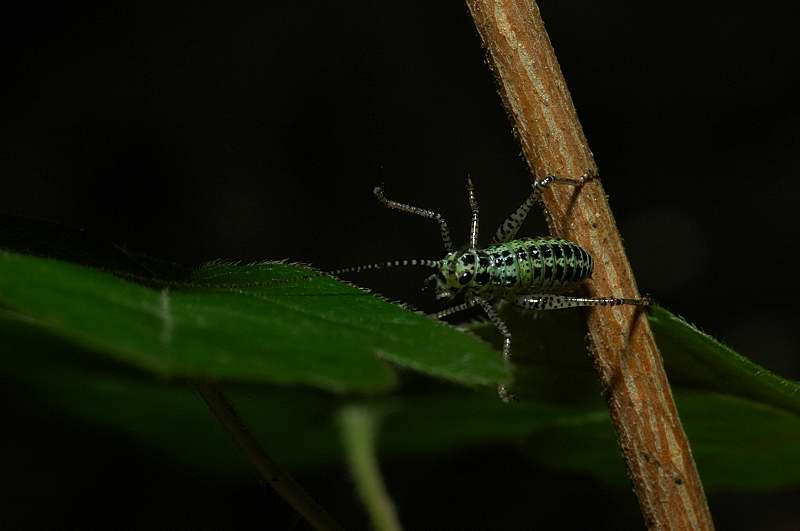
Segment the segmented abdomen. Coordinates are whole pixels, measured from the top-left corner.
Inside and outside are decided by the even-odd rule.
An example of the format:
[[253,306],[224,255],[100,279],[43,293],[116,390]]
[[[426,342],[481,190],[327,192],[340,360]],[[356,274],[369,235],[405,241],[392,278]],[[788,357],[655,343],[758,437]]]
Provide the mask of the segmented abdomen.
[[468,288],[474,293],[488,295],[509,292],[531,292],[540,288],[556,288],[580,281],[591,276],[593,264],[590,254],[576,244],[567,240],[548,238],[530,238],[514,240],[476,251],[477,268]]

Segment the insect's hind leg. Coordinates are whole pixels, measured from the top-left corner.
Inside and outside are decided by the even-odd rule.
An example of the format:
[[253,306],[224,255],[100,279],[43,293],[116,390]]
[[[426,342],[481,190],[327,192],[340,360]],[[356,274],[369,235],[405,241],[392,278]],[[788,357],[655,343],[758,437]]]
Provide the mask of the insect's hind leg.
[[632,299],[628,298],[597,298],[542,294],[518,296],[515,300],[515,304],[520,307],[533,310],[550,310],[579,307],[598,306],[611,306],[624,305],[647,306],[651,303],[647,298]]
[[536,195],[553,184],[564,184],[579,187],[588,181],[595,178],[594,174],[587,171],[578,178],[561,177],[552,175],[548,175],[541,179],[537,179],[532,185],[532,190],[530,195],[526,199],[500,226],[494,234],[491,244],[502,243],[513,239],[518,232],[521,225],[526,218],[535,201]]
[[421,216],[426,218],[435,220],[439,223],[442,240],[446,252],[452,251],[453,246],[448,227],[446,222],[440,214],[435,212],[390,200],[385,197],[382,186],[376,186],[373,191],[376,198],[386,207],[396,210]]

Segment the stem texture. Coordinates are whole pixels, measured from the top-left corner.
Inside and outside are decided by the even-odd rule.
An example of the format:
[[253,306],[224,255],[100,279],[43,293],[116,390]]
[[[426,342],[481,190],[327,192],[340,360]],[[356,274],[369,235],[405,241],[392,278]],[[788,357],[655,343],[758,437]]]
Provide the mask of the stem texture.
[[[593,361],[599,375],[624,458],[648,529],[711,530],[713,524],[688,441],[680,421],[660,355],[645,314],[633,307],[613,307],[588,310],[588,327]],[[587,171],[596,174],[597,170],[535,0],[466,0],[487,53],[489,65],[496,77],[500,93],[533,174],[577,177]],[[604,191],[598,180],[592,180],[579,190],[566,187],[550,187],[543,195],[551,232],[575,241],[588,250],[596,260],[593,280],[588,287],[592,296],[639,297],[638,290]]]

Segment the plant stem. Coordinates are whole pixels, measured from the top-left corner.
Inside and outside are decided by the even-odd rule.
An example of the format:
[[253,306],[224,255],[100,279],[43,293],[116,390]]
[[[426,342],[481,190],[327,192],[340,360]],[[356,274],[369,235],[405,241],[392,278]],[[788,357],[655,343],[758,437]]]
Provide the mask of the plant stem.
[[268,457],[249,429],[245,425],[233,406],[219,388],[214,384],[206,382],[197,382],[196,386],[200,394],[207,404],[210,410],[232,437],[237,445],[241,448],[266,482],[315,529],[323,531],[338,531],[342,529],[324,509],[306,493],[304,489],[287,473]]
[[378,421],[374,412],[364,406],[351,405],[343,408],[340,413],[340,423],[343,441],[358,494],[364,504],[372,522],[373,528],[378,531],[401,531],[402,529],[396,514],[395,508],[382,479],[376,453],[376,425]]
[[[688,441],[680,421],[659,352],[644,314],[630,307],[595,308],[588,312],[588,325],[593,357],[646,525],[651,529],[710,530],[713,524]],[[596,168],[536,3],[532,0],[466,0],[483,42],[502,97],[532,172],[540,176],[551,174],[576,177],[588,171],[596,174]],[[594,256],[595,270],[589,289],[593,296],[638,297],[638,290],[613,217],[600,182],[594,179],[579,190],[551,187],[543,194],[551,232],[578,242]]]

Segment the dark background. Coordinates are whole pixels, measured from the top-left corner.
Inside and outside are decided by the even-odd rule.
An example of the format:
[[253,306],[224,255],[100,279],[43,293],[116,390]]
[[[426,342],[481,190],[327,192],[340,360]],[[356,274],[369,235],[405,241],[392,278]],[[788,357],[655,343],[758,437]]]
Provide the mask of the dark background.
[[[448,219],[458,243],[466,238],[467,210],[462,179],[470,173],[480,196],[484,239],[529,192],[527,170],[496,92],[468,12],[462,2],[352,3],[303,2],[171,4],[124,3],[18,6],[0,19],[1,61],[7,78],[0,89],[0,214],[42,218],[81,228],[139,252],[188,264],[219,258],[253,260],[288,258],[326,268],[405,257],[435,258],[442,253],[437,229],[431,223],[384,210],[372,199],[372,186],[383,181],[389,197],[440,211]],[[787,377],[800,378],[796,269],[800,178],[797,85],[797,8],[788,4],[698,1],[682,12],[671,3],[542,1],[540,6],[643,292],[759,363]],[[277,522],[292,522],[291,513],[253,482],[229,484],[195,478],[138,455],[128,443],[103,434],[75,434],[54,420],[46,428],[87,449],[76,460],[87,464],[44,474],[63,488],[80,492],[58,501],[57,487],[39,491],[36,483],[19,488],[13,505],[29,527],[76,527],[114,515],[116,525],[135,527],[244,527],[270,510]],[[541,497],[541,525],[555,517],[562,528],[624,528],[638,525],[633,498],[614,494],[585,478],[539,475],[547,487],[501,493],[484,482],[522,486],[530,474],[500,450],[428,466],[387,463],[387,480],[411,529],[427,526],[433,513],[457,505],[479,507],[484,498],[523,503],[532,491]],[[762,495],[716,495],[710,500],[720,529],[789,529],[800,524],[796,491]],[[438,505],[415,495],[421,480],[435,486],[477,460],[487,464],[474,478],[484,486],[455,493]],[[418,290],[425,272],[399,271],[364,277],[364,282],[388,295],[424,306]],[[348,485],[337,468],[306,479],[329,505],[352,503]],[[11,455],[29,442],[23,435],[5,442]],[[115,501],[104,486],[143,496]],[[545,230],[539,215],[524,229],[529,235]],[[161,504],[159,495],[177,491],[178,504]],[[25,507],[39,503],[51,508],[35,515]],[[40,474],[55,464],[44,460],[33,473]],[[361,521],[355,507],[350,521]]]

